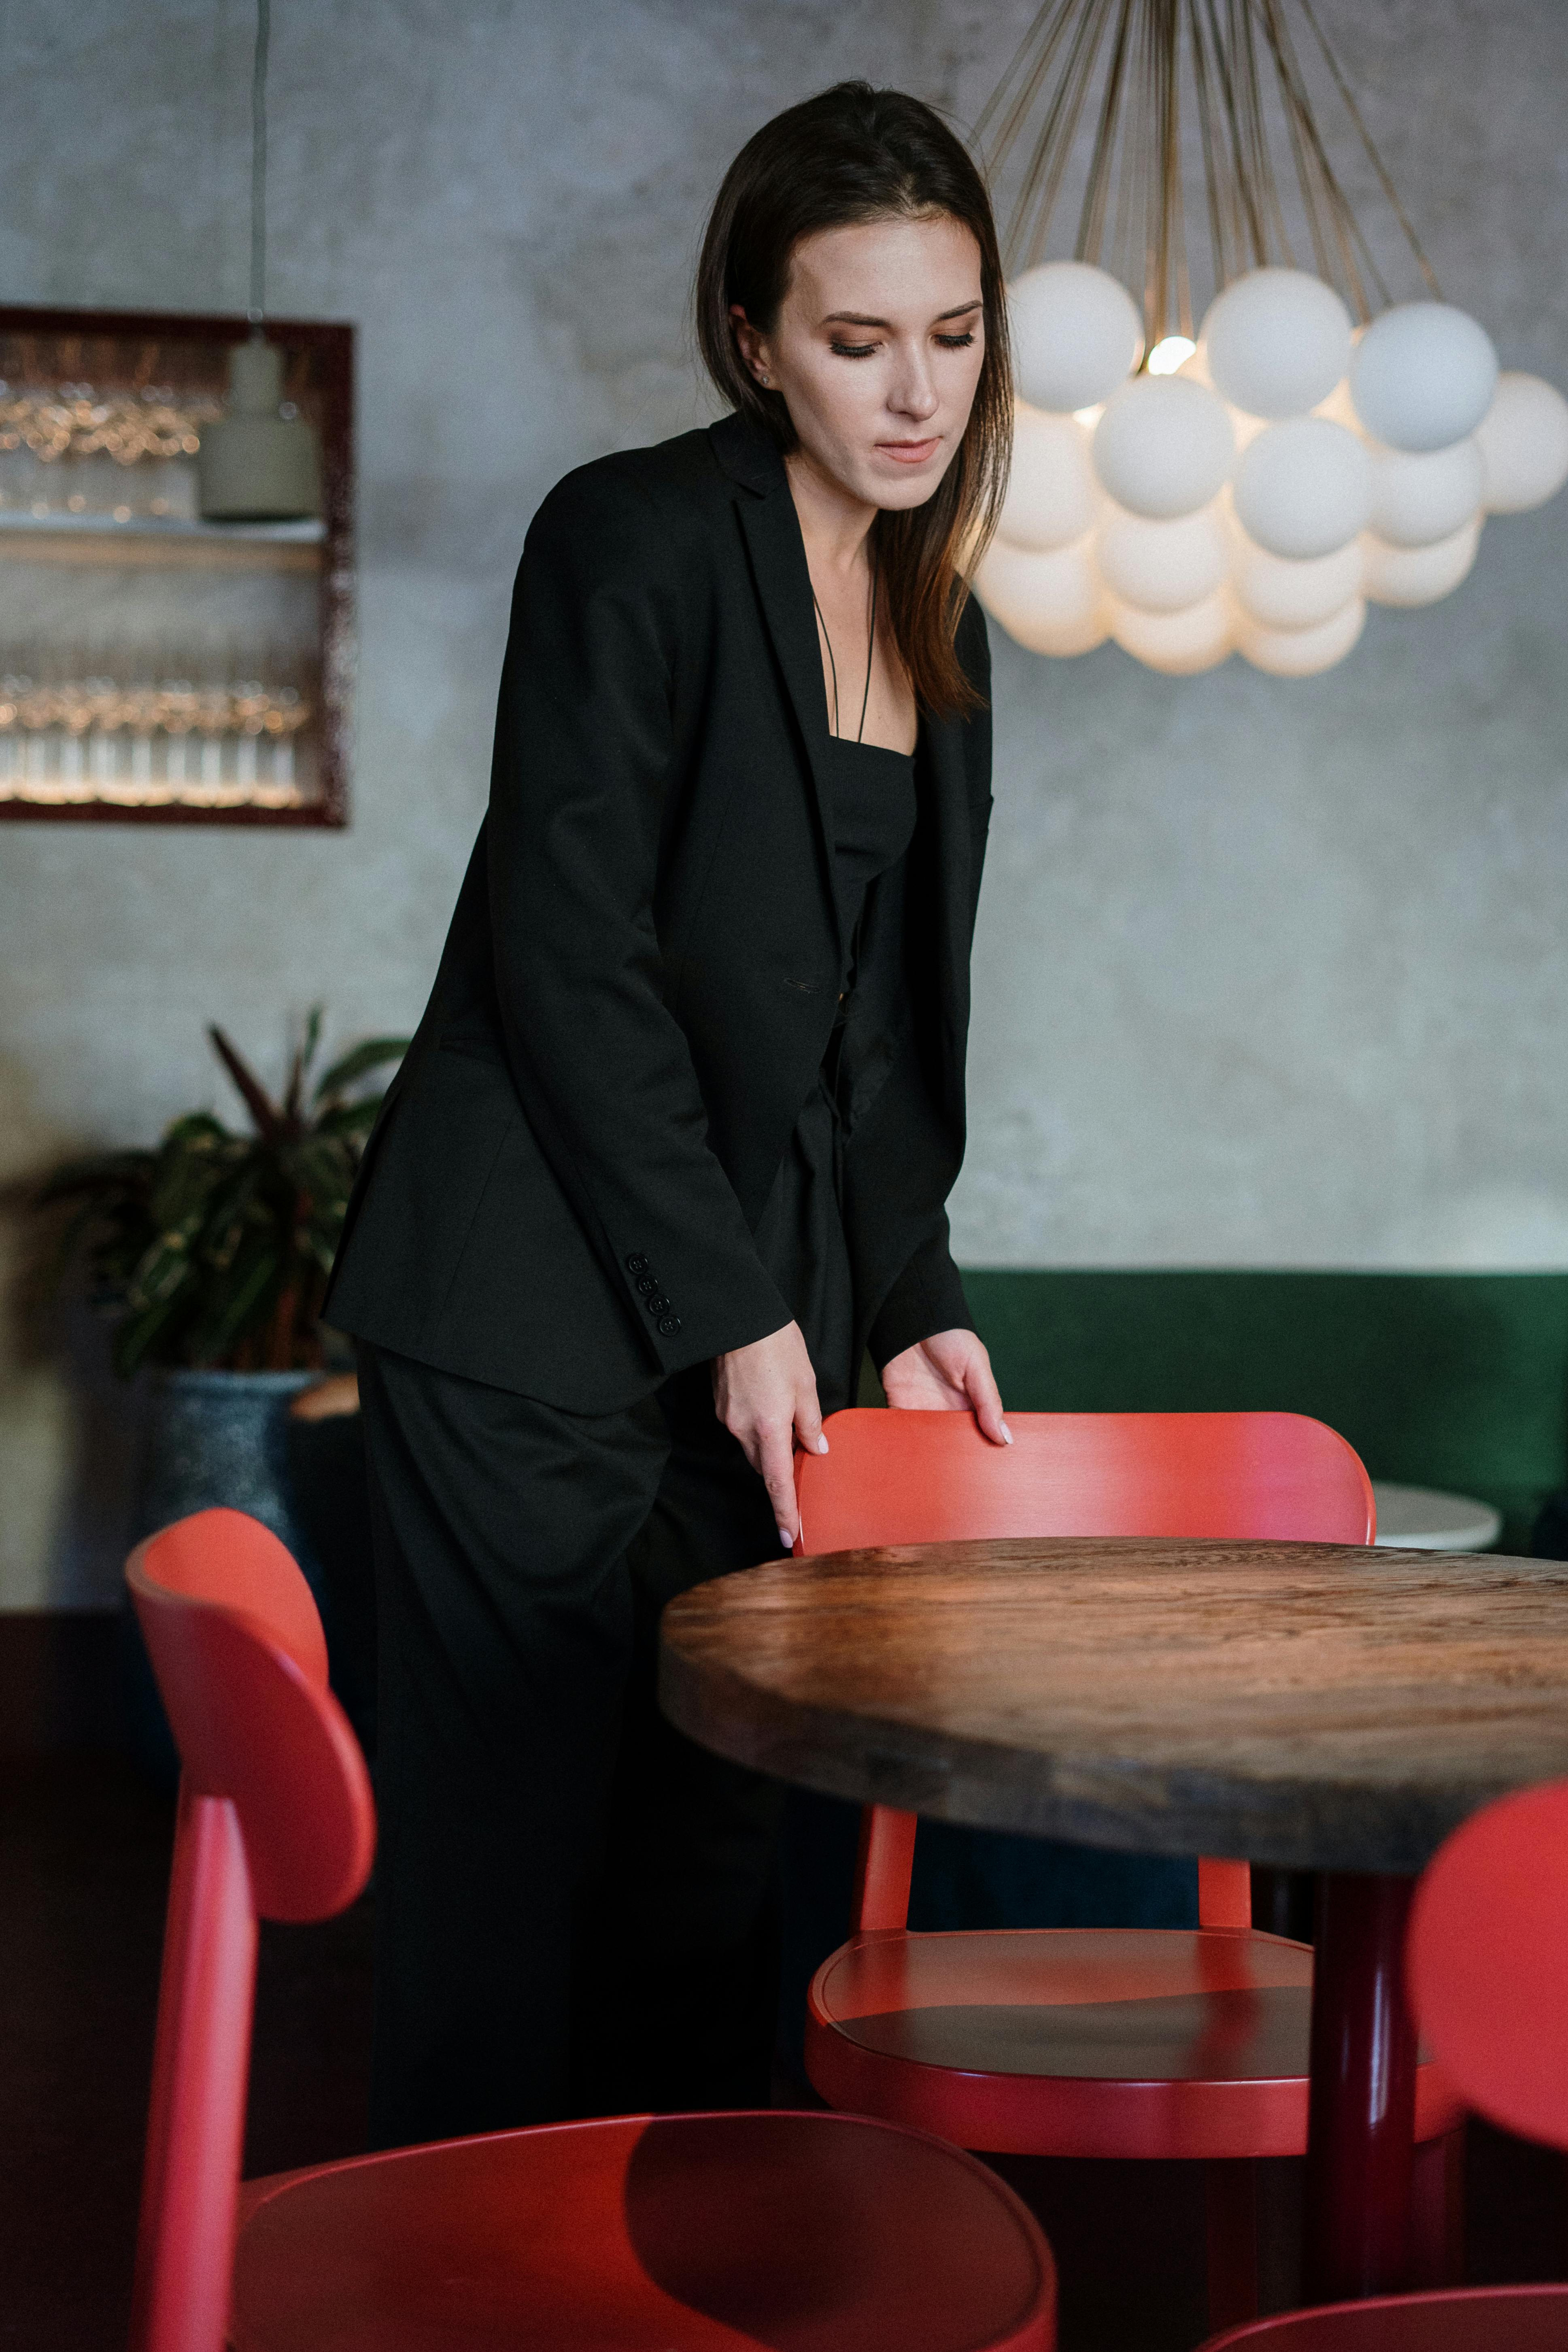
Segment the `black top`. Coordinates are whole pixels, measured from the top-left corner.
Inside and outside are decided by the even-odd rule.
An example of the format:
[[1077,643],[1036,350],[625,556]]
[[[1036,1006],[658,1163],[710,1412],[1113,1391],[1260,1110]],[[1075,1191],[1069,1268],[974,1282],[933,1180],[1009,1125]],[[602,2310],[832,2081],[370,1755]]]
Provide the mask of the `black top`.
[[869,885],[905,856],[914,833],[917,813],[914,756],[846,738],[829,738],[829,773],[835,841],[835,889],[845,950],[846,985],[852,981],[854,942]]
[[919,813],[914,755],[832,737],[828,750],[835,845],[834,878],[844,957],[838,1011],[821,1070],[798,1118],[756,1230],[757,1250],[804,1334],[817,1377],[819,1407],[825,1415],[856,1402],[861,1330],[857,1318],[853,1267],[845,1224],[844,1174],[854,1108],[844,1076],[859,952],[862,918],[869,887],[901,864],[910,845]]
[[[520,570],[498,713],[489,799],[425,1017],[384,1104],[351,1202],[326,1313],[339,1328],[439,1369],[584,1413],[619,1411],[676,1371],[778,1329],[791,1312],[758,1247],[758,1223],[835,1031],[848,950],[839,905],[835,782],[845,761],[884,766],[875,751],[832,744],[804,543],[781,455],[769,437],[731,416],[709,429],[588,464],[555,487],[532,520]],[[852,1012],[843,1032],[838,1086],[855,1108],[842,1158],[842,1214],[859,1337],[879,1362],[931,1331],[969,1319],[948,1246],[944,1202],[963,1158],[969,954],[990,806],[990,717],[983,705],[971,719],[927,719],[915,772],[920,817],[903,858],[863,888]],[[984,619],[972,600],[960,617],[956,651],[982,698],[990,688]],[[886,842],[860,831],[847,843],[855,893]]]

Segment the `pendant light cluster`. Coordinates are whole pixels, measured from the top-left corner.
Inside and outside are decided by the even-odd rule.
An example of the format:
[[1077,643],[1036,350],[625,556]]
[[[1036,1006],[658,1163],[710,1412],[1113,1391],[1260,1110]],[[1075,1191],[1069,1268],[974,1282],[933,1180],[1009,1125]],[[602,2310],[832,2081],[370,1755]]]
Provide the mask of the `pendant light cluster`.
[[[1500,372],[1489,336],[1442,296],[1308,0],[1299,5],[1426,283],[1426,299],[1394,303],[1317,131],[1281,0],[1048,0],[978,126],[1001,125],[988,163],[996,172],[1041,104],[1045,112],[1010,225],[1011,307],[1018,398],[1012,478],[999,531],[975,574],[982,603],[1019,643],[1041,655],[1075,656],[1110,638],[1152,668],[1184,674],[1210,668],[1237,650],[1258,668],[1292,677],[1327,670],[1357,643],[1370,602],[1416,607],[1450,593],[1474,564],[1484,518],[1539,506],[1568,479],[1568,401],[1539,377]],[[1090,89],[1100,95],[1073,261],[1040,261]],[[1184,163],[1201,177],[1209,234],[1208,299],[1195,331],[1183,211]],[[1273,162],[1270,135],[1289,150],[1294,202]],[[1316,268],[1298,267],[1287,212]]]

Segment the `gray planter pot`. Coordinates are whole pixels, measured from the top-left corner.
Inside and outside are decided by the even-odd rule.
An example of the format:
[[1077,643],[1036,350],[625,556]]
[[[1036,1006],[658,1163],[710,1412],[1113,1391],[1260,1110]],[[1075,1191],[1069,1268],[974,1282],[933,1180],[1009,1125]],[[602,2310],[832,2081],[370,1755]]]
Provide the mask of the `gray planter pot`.
[[294,1397],[321,1376],[310,1370],[247,1372],[174,1370],[153,1375],[151,1428],[135,1515],[133,1542],[193,1512],[220,1506],[244,1511],[269,1527],[299,1559],[302,1543],[290,1500],[287,1434],[289,1408]]
[[[132,1528],[133,1543],[189,1514],[218,1506],[244,1511],[268,1526],[293,1552],[321,1604],[320,1579],[300,1532],[290,1494],[287,1414],[293,1397],[320,1376],[311,1370],[252,1372],[173,1370],[153,1374],[149,1433]],[[178,1759],[134,1616],[128,1607],[124,1617],[127,1722],[132,1752],[143,1771],[161,1787],[173,1790],[178,1780]]]

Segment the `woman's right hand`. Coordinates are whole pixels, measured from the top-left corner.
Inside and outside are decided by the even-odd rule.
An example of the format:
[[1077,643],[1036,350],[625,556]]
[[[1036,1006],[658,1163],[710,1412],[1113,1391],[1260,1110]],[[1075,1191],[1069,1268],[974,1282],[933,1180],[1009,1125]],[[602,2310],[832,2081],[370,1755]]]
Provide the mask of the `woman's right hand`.
[[785,1551],[792,1549],[800,1530],[793,1467],[794,1445],[816,1453],[826,1453],[815,1374],[800,1328],[794,1321],[764,1339],[713,1359],[712,1371],[715,1408],[718,1418],[741,1444],[751,1465],[763,1478],[773,1507],[780,1540]]

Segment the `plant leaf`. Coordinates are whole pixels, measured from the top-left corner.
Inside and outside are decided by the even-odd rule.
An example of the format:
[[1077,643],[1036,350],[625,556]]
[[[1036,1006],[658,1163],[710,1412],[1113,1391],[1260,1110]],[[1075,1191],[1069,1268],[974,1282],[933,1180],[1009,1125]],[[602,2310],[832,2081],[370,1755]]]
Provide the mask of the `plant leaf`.
[[286,1131],[289,1123],[284,1114],[273,1104],[255,1076],[219,1026],[209,1024],[208,1035],[250,1112],[258,1132],[267,1141],[278,1140]]
[[223,1303],[221,1309],[204,1328],[199,1349],[203,1360],[213,1360],[230,1351],[251,1330],[264,1324],[269,1302],[267,1295],[279,1272],[281,1255],[276,1247],[264,1243],[241,1276],[235,1289]]
[[362,1148],[379,1114],[384,1095],[374,1094],[334,1104],[318,1113],[313,1125],[318,1136],[341,1138],[353,1143],[356,1152]]
[[161,1234],[144,1253],[132,1272],[127,1286],[127,1303],[133,1312],[172,1297],[192,1274],[189,1231],[175,1229]]
[[323,1007],[318,1003],[309,1013],[304,1036],[292,1058],[284,1097],[283,1112],[286,1119],[297,1125],[300,1119],[303,1105],[303,1089],[305,1076],[319,1044]]
[[385,1036],[365,1040],[344,1055],[324,1073],[314,1089],[313,1101],[321,1107],[367,1072],[393,1060],[400,1060],[412,1042],[410,1038]]

